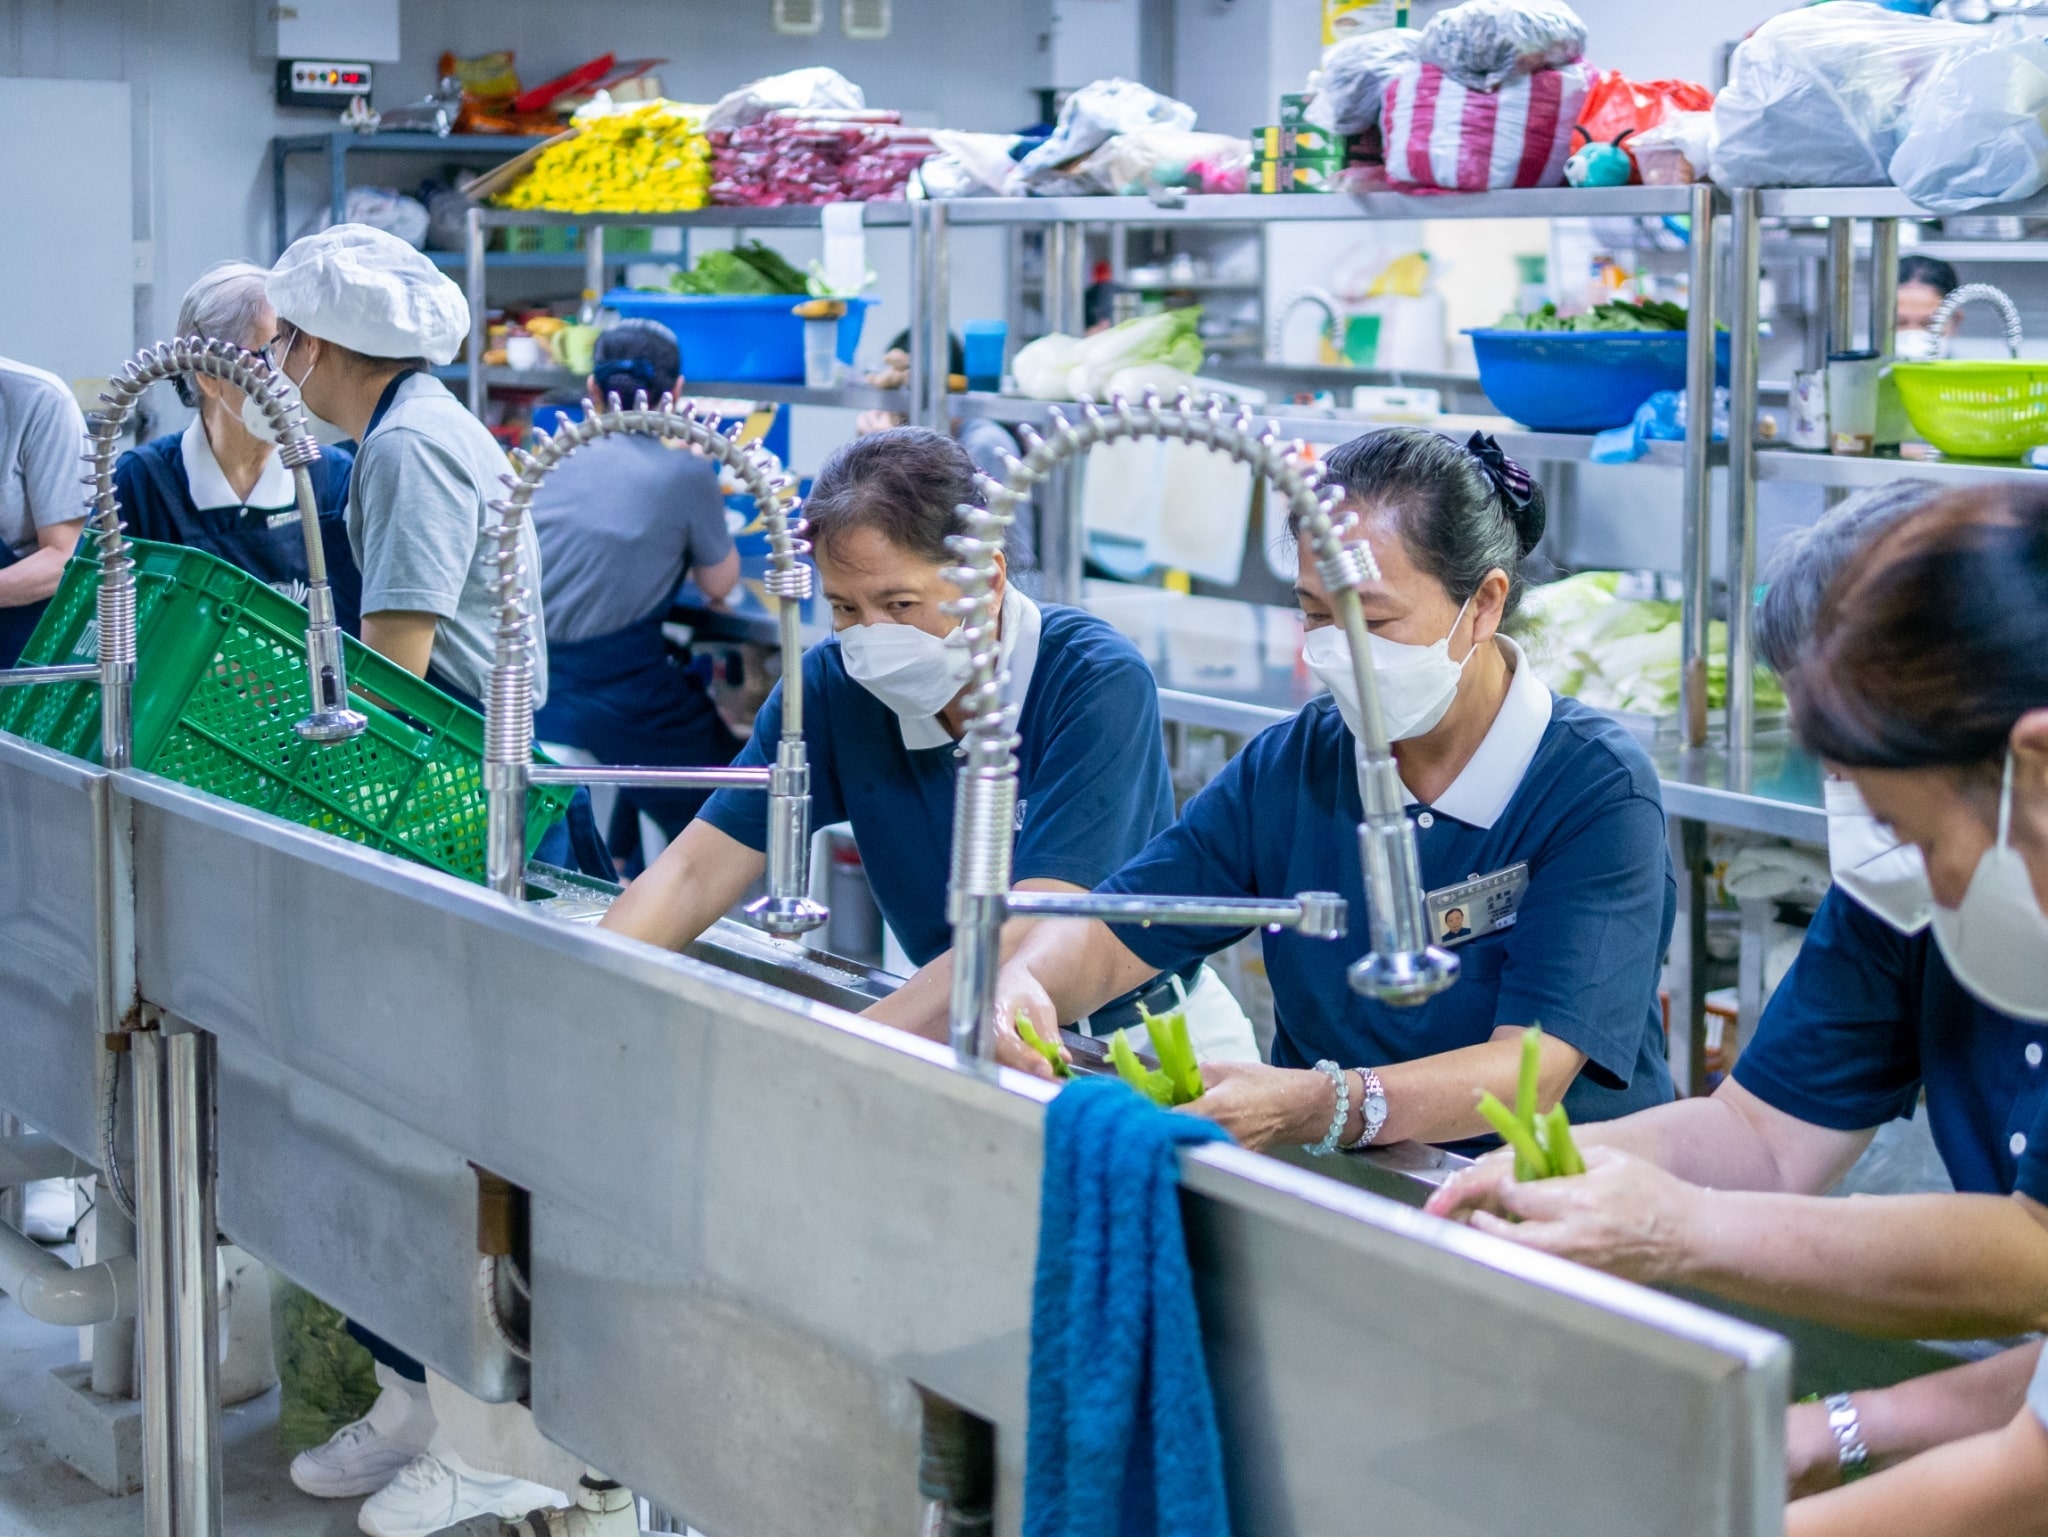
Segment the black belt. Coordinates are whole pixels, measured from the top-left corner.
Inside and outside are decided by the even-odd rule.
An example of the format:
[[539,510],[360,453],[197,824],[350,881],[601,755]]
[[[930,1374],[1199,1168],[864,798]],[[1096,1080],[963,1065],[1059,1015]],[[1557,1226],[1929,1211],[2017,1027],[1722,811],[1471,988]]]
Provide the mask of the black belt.
[[1091,1038],[1104,1039],[1122,1029],[1141,1025],[1146,1014],[1157,1016],[1171,1013],[1182,1007],[1183,990],[1191,993],[1203,962],[1197,961],[1180,972],[1163,973],[1151,982],[1106,1004],[1089,1015],[1076,1020],[1071,1028]]

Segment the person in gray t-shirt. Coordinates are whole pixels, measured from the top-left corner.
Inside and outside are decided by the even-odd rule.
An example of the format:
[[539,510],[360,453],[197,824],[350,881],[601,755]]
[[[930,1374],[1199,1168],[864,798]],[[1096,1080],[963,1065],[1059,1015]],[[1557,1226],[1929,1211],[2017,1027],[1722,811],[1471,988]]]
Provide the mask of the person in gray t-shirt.
[[[554,693],[535,723],[542,740],[583,749],[605,763],[692,766],[728,764],[741,743],[715,710],[704,682],[671,655],[661,626],[686,575],[715,603],[735,587],[739,569],[715,465],[701,456],[644,436],[611,436],[579,449],[546,477],[531,506],[544,572],[542,590]],[[597,342],[589,387],[593,399],[657,397],[681,387],[679,349],[668,327],[630,319],[606,331]],[[621,792],[607,835],[614,857],[635,870],[641,812],[671,839],[694,817],[709,792],[635,787]]]
[[0,668],[14,664],[61,579],[64,565],[77,543],[85,518],[85,492],[81,484],[86,438],[84,417],[69,388],[56,375],[0,357]]
[[[490,433],[426,368],[452,361],[468,334],[469,312],[460,289],[406,242],[363,225],[339,225],[294,243],[280,259],[266,287],[281,327],[271,350],[275,365],[297,384],[308,408],[359,442],[347,509],[348,536],[362,574],[362,640],[390,659],[472,703],[484,695],[494,642],[492,502],[501,496],[508,461]],[[537,589],[541,560],[529,527],[520,534],[528,585]],[[545,658],[535,657],[535,703],[546,695]]]
[[[280,329],[267,351],[273,365],[297,386],[308,410],[358,441],[345,521],[361,575],[362,641],[385,657],[479,709],[488,682],[496,623],[492,592],[497,500],[510,465],[489,432],[427,370],[452,361],[468,336],[470,315],[462,290],[404,241],[368,226],[343,223],[297,241],[280,257],[265,286]],[[534,858],[607,878],[616,872],[590,814],[588,792],[578,790],[562,823],[543,838]],[[542,628],[540,551],[529,523],[519,535],[533,625]],[[533,698],[537,707],[547,696],[545,648],[535,647]]]

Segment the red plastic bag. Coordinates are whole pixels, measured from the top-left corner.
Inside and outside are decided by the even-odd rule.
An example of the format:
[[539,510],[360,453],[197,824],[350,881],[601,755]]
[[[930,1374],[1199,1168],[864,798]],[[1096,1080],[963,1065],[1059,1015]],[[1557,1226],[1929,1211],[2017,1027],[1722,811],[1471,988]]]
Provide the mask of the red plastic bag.
[[[1585,137],[1579,142],[1619,143],[1625,151],[1629,146],[1622,138],[1659,125],[1681,112],[1711,110],[1714,94],[1703,86],[1682,80],[1630,81],[1618,71],[1599,71],[1590,86],[1577,122]],[[1631,181],[1641,182],[1640,168],[1632,169]]]

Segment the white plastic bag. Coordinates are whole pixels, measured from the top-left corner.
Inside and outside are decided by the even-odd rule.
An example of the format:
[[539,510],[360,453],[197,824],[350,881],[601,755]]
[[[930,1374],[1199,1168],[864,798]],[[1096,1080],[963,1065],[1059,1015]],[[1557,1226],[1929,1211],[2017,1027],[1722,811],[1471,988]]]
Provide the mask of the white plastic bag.
[[[348,189],[345,197],[343,223],[367,225],[398,237],[417,249],[424,247],[430,226],[428,207],[413,197],[389,187],[357,186]],[[333,225],[331,210],[323,207],[300,228],[299,237],[317,233]]]
[[1495,91],[1513,77],[1572,64],[1582,58],[1587,36],[1584,23],[1564,0],[1468,0],[1434,16],[1420,32],[1419,56],[1470,90]]
[[1764,23],[1733,52],[1730,83],[1715,97],[1711,179],[1728,187],[1885,185],[1916,94],[1957,49],[1982,35],[1973,27],[1894,12],[1864,0],[1833,0],[1828,4],[1787,12]]
[[815,111],[865,109],[863,90],[830,67],[810,67],[760,79],[724,95],[705,118],[704,131],[729,130],[749,125],[777,110],[800,109]]
[[1347,38],[1324,50],[1320,67],[1309,76],[1308,88],[1313,97],[1305,113],[1308,121],[1328,132],[1346,136],[1364,132],[1379,123],[1383,90],[1393,72],[1416,57],[1422,34],[1418,29],[1388,28]]
[[1001,194],[1016,163],[1009,153],[1017,141],[1014,135],[935,129],[930,131],[930,137],[941,153],[937,158],[949,161],[974,184],[956,192],[940,193],[932,190],[932,161],[926,161],[925,172],[927,190],[930,195],[973,196]]
[[1037,191],[1042,182],[1054,191],[1064,191],[1058,180],[1060,173],[1116,135],[1156,126],[1192,129],[1196,119],[1195,109],[1139,84],[1118,77],[1095,82],[1076,91],[1062,107],[1053,135],[1019,162],[1010,187],[1016,192]]
[[1649,185],[1686,184],[1706,178],[1712,146],[1712,112],[1706,111],[1674,113],[1659,124],[1630,137],[1626,147],[1637,164],[1642,182]]
[[1963,212],[1989,204],[2027,198],[2048,182],[2048,39],[2029,35],[2018,23],[2006,22],[1951,54],[1912,101],[1904,135],[1888,166],[1893,182],[1921,205],[1944,214]]
[[1249,141],[1224,135],[1160,126],[1114,135],[1071,170],[1072,192],[1078,194],[1143,195],[1156,188],[1191,188],[1197,192],[1221,190],[1208,184],[1211,179],[1237,173],[1239,191],[1252,156]]

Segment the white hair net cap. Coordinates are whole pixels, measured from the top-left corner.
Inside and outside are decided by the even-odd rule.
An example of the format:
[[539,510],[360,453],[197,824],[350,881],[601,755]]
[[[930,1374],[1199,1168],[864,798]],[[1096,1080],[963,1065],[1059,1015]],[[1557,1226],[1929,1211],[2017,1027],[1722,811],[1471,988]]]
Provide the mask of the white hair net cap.
[[266,295],[279,318],[310,334],[371,357],[396,359],[424,357],[436,365],[454,361],[470,331],[470,311],[461,289],[425,257],[402,239],[364,224],[340,224],[295,241],[278,260],[266,283]]

